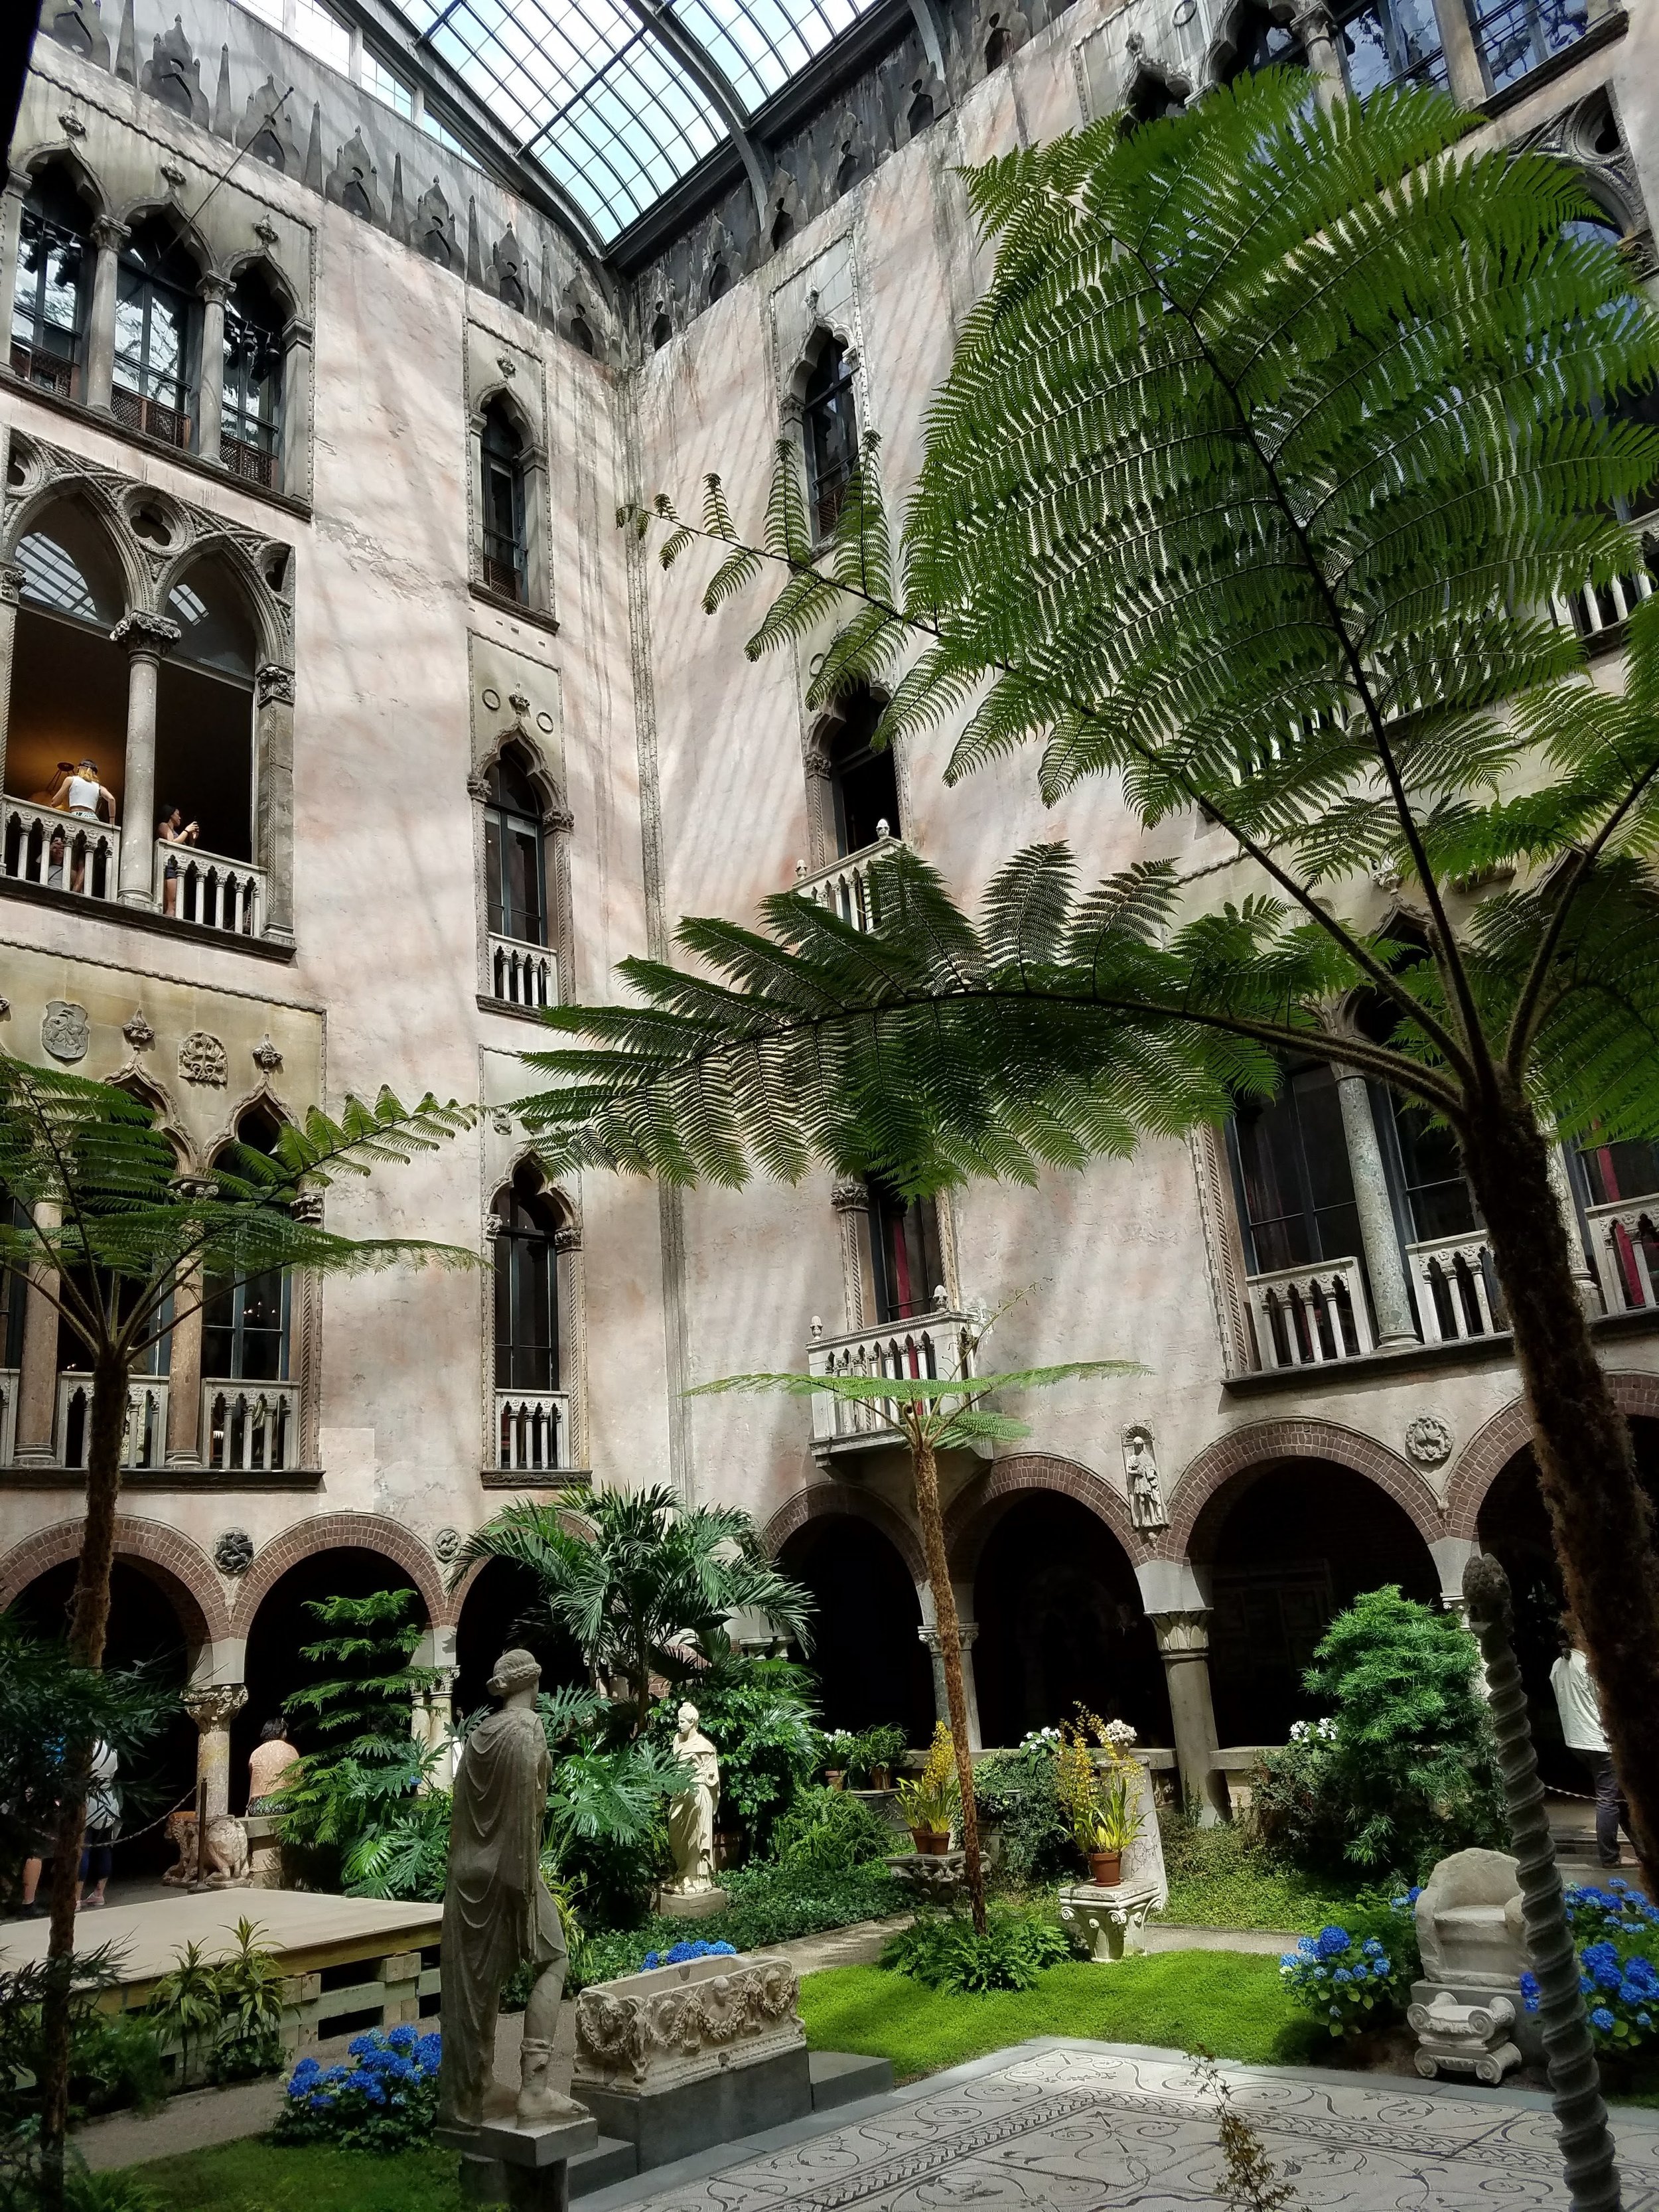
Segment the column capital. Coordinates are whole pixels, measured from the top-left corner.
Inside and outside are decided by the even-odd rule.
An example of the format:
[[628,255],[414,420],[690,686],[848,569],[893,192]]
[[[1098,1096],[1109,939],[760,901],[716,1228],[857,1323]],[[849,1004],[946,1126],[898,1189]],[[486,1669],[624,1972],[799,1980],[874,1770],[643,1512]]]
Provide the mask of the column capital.
[[33,182],[32,174],[27,170],[9,169],[3,190],[5,193],[18,199],[26,199]]
[[837,1180],[832,1187],[830,1196],[830,1206],[838,1212],[868,1212],[869,1194],[866,1185],[859,1178],[848,1177]]
[[256,672],[255,685],[258,703],[262,706],[274,702],[293,706],[295,699],[295,671],[276,663],[264,663]]
[[[917,1628],[918,1638],[930,1652],[937,1653],[942,1650],[942,1639],[940,1632],[935,1626],[924,1624]],[[975,1622],[958,1620],[957,1633],[959,1648],[964,1651],[969,1650],[976,1640],[979,1625]]]
[[185,1690],[181,1695],[181,1703],[202,1733],[225,1729],[248,1701],[246,1684],[236,1682]]
[[160,660],[179,640],[182,634],[179,625],[168,618],[143,610],[135,610],[117,623],[110,633],[111,640],[134,659],[148,656]]
[[0,603],[16,605],[27,580],[27,571],[20,562],[9,562],[0,565]]
[[223,307],[228,300],[234,287],[230,280],[218,274],[210,272],[200,278],[197,287],[198,297],[207,305]]
[[1206,1656],[1209,1649],[1208,1608],[1196,1609],[1157,1612],[1149,1614],[1161,1657]]
[[101,215],[94,217],[89,227],[89,234],[94,246],[100,250],[118,250],[126,241],[131,234],[129,228],[112,216]]

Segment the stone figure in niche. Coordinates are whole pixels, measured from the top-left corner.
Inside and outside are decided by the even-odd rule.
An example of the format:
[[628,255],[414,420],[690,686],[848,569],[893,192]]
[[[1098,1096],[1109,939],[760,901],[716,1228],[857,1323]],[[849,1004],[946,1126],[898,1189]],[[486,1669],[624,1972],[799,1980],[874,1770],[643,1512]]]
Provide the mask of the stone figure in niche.
[[529,1651],[515,1648],[502,1653],[487,1687],[503,1705],[468,1737],[455,1778],[448,1869],[442,1919],[443,2038],[440,2083],[440,2124],[460,2130],[482,2126],[492,2081],[496,2021],[502,1985],[517,1967],[526,1960],[538,1971],[525,2010],[517,2119],[526,2124],[586,2118],[586,2111],[550,2087],[548,2074],[566,1970],[567,1949],[558,1908],[540,1877],[539,1862],[551,1760],[535,1704],[541,1668]]
[[695,1779],[693,1787],[672,1799],[670,1811],[670,1842],[677,1869],[673,1880],[664,1887],[667,1893],[682,1897],[706,1894],[713,1891],[714,1816],[720,1792],[718,1755],[714,1745],[700,1732],[698,1708],[688,1702],[679,1708],[672,1753],[678,1763],[692,1771]]
[[1148,1533],[1162,1530],[1168,1525],[1152,1434],[1144,1425],[1133,1425],[1123,1432],[1123,1461],[1127,1484],[1132,1522],[1137,1529]]

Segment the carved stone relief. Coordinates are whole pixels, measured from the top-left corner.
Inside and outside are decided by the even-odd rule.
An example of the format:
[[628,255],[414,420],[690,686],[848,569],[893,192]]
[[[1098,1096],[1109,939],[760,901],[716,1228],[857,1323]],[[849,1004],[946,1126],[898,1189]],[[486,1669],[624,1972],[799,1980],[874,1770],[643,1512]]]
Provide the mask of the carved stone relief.
[[214,1547],[214,1563],[222,1575],[234,1578],[245,1574],[252,1565],[255,1555],[255,1547],[252,1536],[243,1529],[230,1529],[222,1534]]
[[41,1042],[46,1051],[60,1062],[75,1063],[85,1056],[90,1043],[90,1022],[87,1008],[75,1002],[55,1000],[48,1002],[41,1018]]
[[179,1057],[179,1074],[187,1081],[200,1085],[226,1085],[229,1075],[226,1046],[215,1036],[199,1029],[188,1034],[180,1044]]

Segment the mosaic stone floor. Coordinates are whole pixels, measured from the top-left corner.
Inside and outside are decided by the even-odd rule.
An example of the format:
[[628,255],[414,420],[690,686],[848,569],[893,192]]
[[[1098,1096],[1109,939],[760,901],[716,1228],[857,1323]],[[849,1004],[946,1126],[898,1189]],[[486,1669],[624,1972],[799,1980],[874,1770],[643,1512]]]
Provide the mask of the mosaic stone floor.
[[[1171,2212],[1212,2203],[1222,2172],[1214,2112],[1184,2064],[1079,2042],[1025,2047],[896,2097],[878,2111],[714,2172],[647,2192],[643,2178],[632,2201],[652,2212],[832,2212],[854,2206],[901,2212]],[[1567,2203],[1549,2114],[1523,2103],[1420,2093],[1408,2081],[1228,2070],[1237,2107],[1255,2124],[1278,2170],[1308,2212],[1531,2212]],[[1659,2212],[1659,2115],[1617,2115],[1626,2212]]]

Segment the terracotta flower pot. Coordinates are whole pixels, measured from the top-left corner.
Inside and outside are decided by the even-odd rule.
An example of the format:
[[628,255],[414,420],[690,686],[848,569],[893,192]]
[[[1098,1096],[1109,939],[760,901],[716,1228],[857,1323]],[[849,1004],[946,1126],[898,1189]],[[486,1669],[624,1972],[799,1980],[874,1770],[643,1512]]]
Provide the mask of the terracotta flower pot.
[[950,1832],[915,1827],[909,1831],[919,1856],[940,1856],[948,1851],[950,1845]]
[[840,1790],[843,1788],[845,1780],[845,1770],[828,1770],[825,1775],[825,1782],[830,1789]]
[[877,1765],[871,1770],[870,1784],[872,1790],[885,1790],[890,1787],[890,1769],[884,1765]]
[[1121,1881],[1122,1855],[1121,1850],[1087,1853],[1091,1882],[1097,1887],[1115,1887]]

